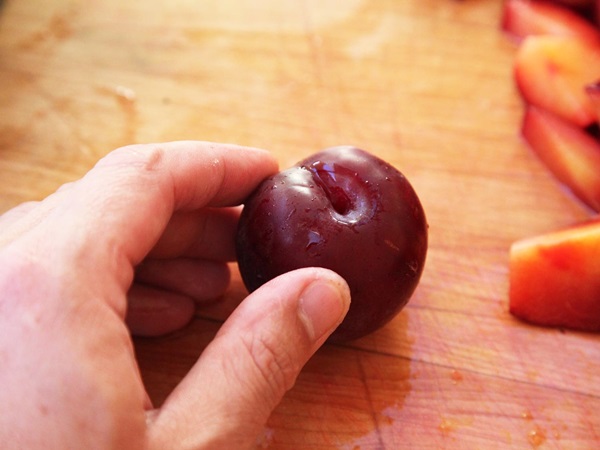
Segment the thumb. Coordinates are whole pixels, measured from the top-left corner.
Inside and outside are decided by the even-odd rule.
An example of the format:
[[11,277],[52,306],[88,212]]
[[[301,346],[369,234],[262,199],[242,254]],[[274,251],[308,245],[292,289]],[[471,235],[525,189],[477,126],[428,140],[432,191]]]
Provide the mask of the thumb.
[[302,367],[341,322],[349,307],[350,295],[348,287],[344,280],[332,271],[318,268],[306,268],[287,273],[271,281],[247,297],[225,323],[213,341],[205,350],[200,359],[151,420],[150,425],[151,448],[167,448],[177,441],[184,448],[245,448],[251,446],[282,397],[293,385]]

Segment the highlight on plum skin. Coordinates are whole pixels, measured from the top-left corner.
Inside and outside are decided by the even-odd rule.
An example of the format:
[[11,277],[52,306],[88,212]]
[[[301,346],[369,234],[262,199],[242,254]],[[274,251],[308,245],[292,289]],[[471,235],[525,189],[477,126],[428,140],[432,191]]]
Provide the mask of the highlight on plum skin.
[[236,246],[239,269],[246,288],[251,292],[278,275],[303,267],[324,267],[335,271],[347,281],[351,289],[352,302],[346,318],[330,338],[330,342],[341,342],[360,338],[380,328],[387,323],[406,305],[419,283],[425,263],[428,243],[428,225],[422,205],[414,189],[404,175],[388,163],[363,150],[348,146],[338,146],[323,150],[264,180],[246,201],[238,227]]

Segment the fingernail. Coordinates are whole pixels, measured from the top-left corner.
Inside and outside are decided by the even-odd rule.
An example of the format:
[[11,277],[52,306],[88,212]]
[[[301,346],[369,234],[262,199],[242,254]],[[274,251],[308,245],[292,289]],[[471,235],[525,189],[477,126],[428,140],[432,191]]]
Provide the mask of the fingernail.
[[315,342],[322,338],[325,334],[329,335],[342,321],[347,311],[349,304],[349,291],[347,286],[343,283],[338,283],[328,280],[316,280],[306,287],[302,293],[299,302],[299,317],[306,327],[309,337]]

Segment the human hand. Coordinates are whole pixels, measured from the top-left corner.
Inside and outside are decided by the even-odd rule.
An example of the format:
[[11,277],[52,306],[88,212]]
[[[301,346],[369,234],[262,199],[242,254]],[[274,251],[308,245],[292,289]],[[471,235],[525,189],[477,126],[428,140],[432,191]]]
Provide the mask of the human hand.
[[286,273],[248,296],[228,319],[185,378],[160,408],[154,409],[143,386],[134,355],[130,331],[148,335],[165,333],[183,326],[192,316],[195,302],[222,295],[229,281],[227,262],[234,258],[233,236],[240,209],[230,207],[240,203],[262,179],[277,170],[276,163],[266,151],[192,141],[165,144],[132,146],[113,151],[80,180],[66,185],[41,202],[26,203],[0,216],[0,402],[0,441],[3,449],[109,449],[250,448],[269,416],[311,355],[318,349],[343,318],[349,306],[349,291],[345,282],[329,270],[312,268]]

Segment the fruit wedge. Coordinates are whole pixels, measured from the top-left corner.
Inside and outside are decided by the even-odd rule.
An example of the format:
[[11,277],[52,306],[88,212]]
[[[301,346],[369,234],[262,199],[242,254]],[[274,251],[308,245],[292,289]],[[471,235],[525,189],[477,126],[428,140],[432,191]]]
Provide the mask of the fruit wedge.
[[529,106],[525,113],[522,128],[522,134],[532,150],[554,175],[557,179],[572,191],[574,195],[595,211],[600,211],[600,142],[585,131],[543,109]]
[[591,100],[591,101],[596,113],[596,120],[600,125],[600,80],[597,81],[586,86],[585,90]]
[[562,36],[530,36],[525,39],[517,52],[515,60],[515,77],[516,83],[525,101],[548,110],[581,127],[585,127],[596,121],[596,112],[590,98],[585,91],[585,86],[596,81],[600,74],[600,44],[587,42],[579,38]]
[[589,21],[575,11],[560,4],[542,0],[507,0],[504,4],[501,25],[502,29],[519,40],[531,35],[547,35],[576,36],[586,41],[593,41],[600,42],[600,31]]
[[510,287],[509,291],[510,311],[513,315],[525,321],[539,325],[590,331],[600,331],[600,220],[578,225],[562,230],[518,241],[512,245],[510,253]]

